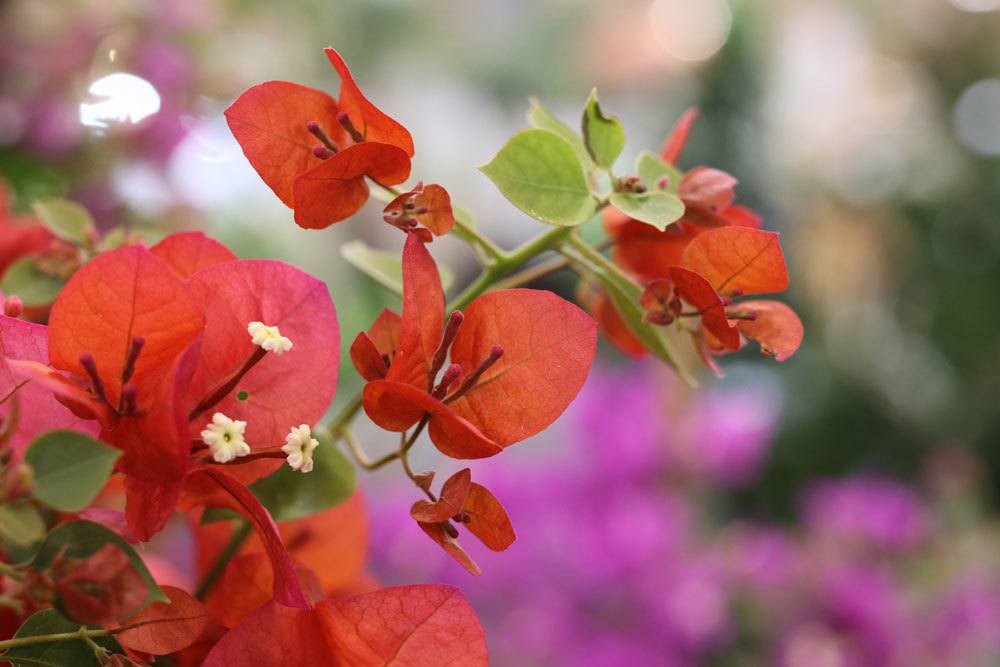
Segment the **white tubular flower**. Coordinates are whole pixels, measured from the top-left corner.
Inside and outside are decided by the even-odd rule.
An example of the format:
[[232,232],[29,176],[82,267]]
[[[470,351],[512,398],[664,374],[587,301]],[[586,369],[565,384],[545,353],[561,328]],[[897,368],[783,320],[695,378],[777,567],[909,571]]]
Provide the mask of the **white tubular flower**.
[[226,463],[236,458],[250,454],[251,449],[244,439],[246,421],[233,420],[217,411],[213,416],[212,420],[200,434],[203,442],[208,446],[214,460],[219,463]]
[[249,323],[247,329],[252,339],[252,343],[259,346],[266,351],[273,352],[276,356],[280,356],[284,353],[289,351],[293,346],[292,341],[288,338],[281,335],[277,326],[269,326],[259,321]]
[[282,447],[282,451],[287,454],[287,462],[292,469],[304,473],[312,472],[314,464],[313,452],[319,443],[311,434],[311,429],[306,423],[296,427],[292,427],[290,432],[286,437],[286,444]]

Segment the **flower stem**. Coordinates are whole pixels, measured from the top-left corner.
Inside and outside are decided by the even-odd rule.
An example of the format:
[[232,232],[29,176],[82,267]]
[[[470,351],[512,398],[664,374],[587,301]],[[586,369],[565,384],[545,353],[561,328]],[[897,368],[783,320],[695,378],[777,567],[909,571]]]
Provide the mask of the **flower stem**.
[[344,442],[348,450],[358,465],[367,470],[372,471],[380,468],[392,461],[400,457],[400,451],[391,452],[374,461],[365,453],[349,428],[345,426],[334,436]]
[[52,643],[65,641],[84,640],[95,637],[103,637],[127,629],[129,625],[111,630],[103,628],[89,629],[82,627],[78,630],[71,632],[57,633],[16,638],[0,641],[0,650],[4,650],[45,643]]
[[241,519],[239,525],[214,561],[195,591],[196,598],[203,601],[207,595],[219,580],[224,572],[226,567],[242,546],[251,533],[253,528],[250,522]]

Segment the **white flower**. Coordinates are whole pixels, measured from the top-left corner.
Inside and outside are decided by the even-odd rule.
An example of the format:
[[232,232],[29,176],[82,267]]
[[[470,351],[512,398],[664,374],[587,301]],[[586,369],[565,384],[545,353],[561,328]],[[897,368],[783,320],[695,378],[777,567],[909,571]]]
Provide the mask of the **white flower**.
[[218,411],[213,416],[212,421],[200,434],[203,442],[208,446],[214,460],[219,463],[226,463],[238,457],[247,455],[252,451],[244,439],[246,421],[233,420]]
[[292,427],[290,432],[286,437],[286,444],[282,447],[282,451],[287,454],[287,462],[292,469],[303,473],[307,473],[313,470],[314,463],[313,458],[313,452],[319,443],[312,435],[310,427],[305,423],[297,427]]
[[288,338],[281,335],[277,326],[269,326],[259,321],[250,322],[247,329],[252,338],[252,343],[259,346],[266,351],[273,352],[276,356],[280,356],[291,349],[293,345],[292,341]]

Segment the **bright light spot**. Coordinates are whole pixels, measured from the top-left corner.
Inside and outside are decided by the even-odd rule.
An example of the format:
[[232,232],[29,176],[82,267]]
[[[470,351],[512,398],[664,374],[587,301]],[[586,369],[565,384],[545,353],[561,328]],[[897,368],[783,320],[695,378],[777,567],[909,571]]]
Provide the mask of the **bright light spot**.
[[954,108],[952,118],[953,127],[961,142],[973,151],[983,155],[1000,155],[1000,79],[986,79],[973,84],[963,91]]
[[969,12],[987,12],[1000,9],[1000,0],[950,0],[951,4],[961,10]]
[[727,40],[732,21],[732,15],[726,0],[653,0],[649,12],[651,29],[655,40],[666,53],[681,61],[697,61],[707,59],[716,53]]
[[108,75],[93,82],[87,92],[103,100],[92,103],[80,103],[79,108],[80,121],[85,127],[106,128],[112,122],[121,123],[128,122],[134,124],[159,111],[160,107],[160,97],[157,91],[148,81],[131,74],[118,72]]

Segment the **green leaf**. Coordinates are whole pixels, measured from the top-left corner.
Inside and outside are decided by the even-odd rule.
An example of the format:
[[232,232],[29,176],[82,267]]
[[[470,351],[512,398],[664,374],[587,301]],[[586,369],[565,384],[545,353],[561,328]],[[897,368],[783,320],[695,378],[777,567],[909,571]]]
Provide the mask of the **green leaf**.
[[473,213],[468,209],[460,205],[452,204],[453,215],[457,226],[469,230],[476,230],[477,224]]
[[313,434],[321,443],[313,452],[314,469],[308,473],[296,472],[286,465],[270,475],[252,484],[250,488],[276,521],[285,521],[306,517],[336,506],[350,498],[356,487],[356,473],[353,465],[324,432],[320,431]]
[[145,582],[148,595],[143,605],[156,601],[170,601],[159,588],[142,560],[130,545],[113,531],[99,524],[87,521],[79,520],[61,524],[49,532],[30,564],[33,569],[41,571],[47,569],[56,557],[84,559],[92,555],[109,543],[116,545],[127,557],[132,566]]
[[608,117],[603,114],[598,101],[596,89],[593,89],[584,109],[582,120],[582,127],[585,145],[590,155],[596,164],[606,169],[611,168],[624,147],[625,141],[624,129],[618,117]]
[[[40,665],[62,667],[99,667],[100,663],[93,649],[82,638],[55,642],[50,642],[12,648],[1,656],[3,660],[9,661],[16,667],[36,667]],[[75,632],[80,629],[80,625],[71,621],[54,609],[45,609],[30,616],[15,633],[14,638],[30,637]],[[112,636],[91,637],[93,642],[113,653],[124,654],[124,649]]]
[[0,283],[0,291],[8,295],[17,295],[27,307],[47,306],[53,302],[65,283],[62,279],[42,271],[38,268],[35,258],[27,257],[20,259],[9,266]]
[[[369,246],[362,240],[355,240],[341,245],[341,253],[343,258],[363,273],[384,287],[398,294],[402,295],[402,267],[401,258],[399,254],[376,249]],[[454,281],[454,274],[446,267],[439,263],[438,266],[443,288],[447,290]]]
[[543,222],[563,226],[575,226],[587,221],[595,212],[595,203],[588,186],[580,160],[567,140],[550,131],[530,128],[513,136],[491,162],[481,168],[511,203],[529,215]]
[[584,167],[585,171],[589,173],[595,166],[581,137],[573,130],[544,108],[538,98],[531,98],[532,107],[528,114],[528,121],[533,127],[550,131],[560,136],[569,143],[577,154],[581,163]]
[[35,483],[33,494],[37,499],[55,509],[67,512],[75,512],[87,506],[99,492],[110,475],[115,462],[121,456],[122,452],[80,433],[66,430],[48,432],[32,442],[25,454],[25,461],[32,467]]
[[[681,171],[655,154],[648,151],[642,151],[637,159],[636,166],[636,174],[649,191],[658,191],[676,195],[678,193],[680,181],[683,175]],[[666,188],[660,188],[661,180],[665,176],[667,177]]]
[[649,224],[662,232],[668,225],[683,217],[685,209],[684,204],[677,196],[663,192],[653,191],[648,191],[644,193],[612,192],[609,198],[610,204],[633,219]]
[[46,527],[44,521],[37,508],[28,503],[22,502],[0,504],[0,541],[18,547],[24,548],[36,543],[44,537]]
[[94,236],[95,230],[93,219],[87,210],[77,203],[62,198],[48,198],[35,201],[33,205],[33,210],[47,228],[58,237],[79,246],[86,246]]

